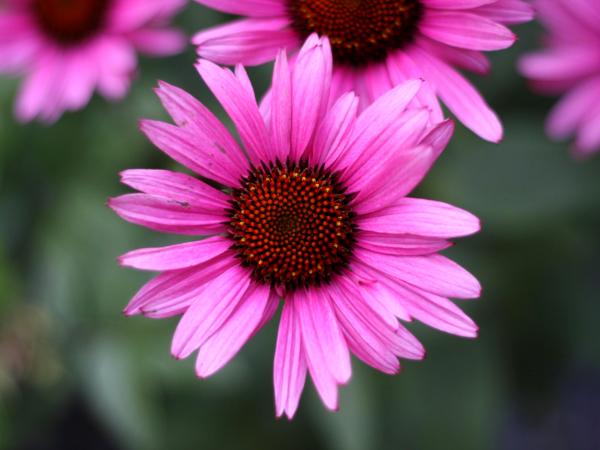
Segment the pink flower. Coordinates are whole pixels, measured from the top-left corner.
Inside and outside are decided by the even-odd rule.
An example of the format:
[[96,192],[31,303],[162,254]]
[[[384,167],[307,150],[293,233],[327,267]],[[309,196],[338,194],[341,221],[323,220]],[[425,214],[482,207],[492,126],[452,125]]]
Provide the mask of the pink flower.
[[551,94],[565,94],[549,116],[547,123],[547,132],[553,139],[563,139],[575,134],[576,138],[574,149],[577,156],[584,156],[600,149],[600,2],[596,0],[563,1],[559,0],[540,0],[535,2],[541,21],[548,31],[545,41],[546,49],[526,56],[520,62],[520,69],[523,74],[532,80],[533,87],[541,92]]
[[107,98],[113,100],[121,99],[127,92],[136,68],[136,50],[152,55],[169,55],[181,51],[185,44],[185,38],[179,31],[168,27],[168,21],[183,6],[183,0],[7,0],[0,8],[0,73],[26,74],[16,102],[15,113],[19,120],[25,122],[36,118],[50,123],[58,119],[64,111],[82,109],[89,101],[95,88]]
[[478,280],[455,263],[436,253],[451,246],[449,239],[478,232],[479,220],[468,212],[440,202],[405,197],[425,175],[452,136],[454,126],[449,120],[429,128],[428,108],[406,109],[423,86],[422,80],[410,80],[389,91],[357,116],[358,100],[354,93],[344,94],[328,108],[332,60],[328,41],[313,35],[305,43],[292,70],[283,51],[276,58],[270,107],[260,110],[243,66],[237,66],[235,73],[202,59],[196,67],[237,128],[244,151],[217,118],[188,93],[162,82],[156,93],[177,125],[148,120],[141,121],[141,129],[157,147],[202,178],[164,170],[128,170],[121,174],[123,183],[141,192],[111,199],[109,205],[125,220],[162,232],[210,237],[168,247],[136,250],[123,255],[119,262],[128,267],[163,272],[140,289],[125,309],[126,314],[162,318],[183,314],[172,341],[172,355],[184,359],[197,350],[196,374],[206,378],[222,368],[273,315],[283,298],[274,365],[276,415],[294,416],[308,371],[325,405],[332,410],[338,407],[338,386],[347,383],[351,375],[350,353],[382,372],[395,374],[401,369],[397,358],[422,359],[425,349],[399,321],[416,319],[445,332],[468,337],[476,337],[477,327],[448,297],[470,299],[481,295]]
[[279,48],[296,49],[312,31],[329,37],[334,54],[333,97],[352,89],[360,95],[362,108],[407,79],[424,78],[429,83],[421,89],[415,100],[416,106],[430,105],[435,124],[443,119],[438,97],[464,125],[486,140],[497,142],[502,139],[503,129],[497,117],[474,87],[454,67],[482,74],[489,73],[490,64],[483,52],[505,49],[513,44],[516,37],[505,25],[529,21],[533,15],[532,8],[521,0],[229,0],[196,0],[201,4],[229,13],[248,17],[198,33],[193,40],[200,56],[221,64],[260,64],[273,59]]

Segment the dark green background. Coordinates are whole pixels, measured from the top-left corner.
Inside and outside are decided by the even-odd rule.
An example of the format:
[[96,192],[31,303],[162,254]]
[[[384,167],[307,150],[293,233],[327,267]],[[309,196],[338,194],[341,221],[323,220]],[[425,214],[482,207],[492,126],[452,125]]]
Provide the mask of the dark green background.
[[[105,206],[106,198],[127,191],[118,184],[118,172],[126,168],[175,167],[136,130],[139,117],[167,118],[150,90],[159,78],[183,87],[216,109],[215,102],[192,68],[193,50],[173,59],[141,59],[140,73],[127,100],[114,105],[96,97],[85,111],[65,115],[55,126],[17,125],[11,114],[17,81],[2,79],[0,83],[0,449],[349,449],[459,449],[572,450],[600,448],[600,334],[598,330],[600,279],[600,159],[577,163],[568,154],[568,144],[551,143],[543,133],[543,119],[553,101],[531,95],[514,68],[517,55],[534,47],[539,30],[535,25],[518,27],[520,39],[512,50],[493,55],[493,74],[475,82],[503,119],[507,138],[499,145],[487,144],[458,125],[454,140],[418,192],[419,196],[450,202],[473,212],[483,219],[482,234],[462,241],[449,254],[476,274],[485,288],[481,300],[460,303],[482,328],[479,340],[463,340],[414,324],[408,325],[429,349],[426,361],[405,363],[403,374],[391,378],[354,361],[352,382],[341,390],[341,412],[327,413],[308,382],[296,420],[274,420],[272,368],[276,320],[266,327],[227,368],[205,382],[195,379],[192,361],[177,362],[169,356],[170,338],[177,321],[124,317],[120,312],[132,294],[151,275],[117,267],[115,256],[133,248],[174,243],[178,238],[153,233],[121,221]],[[225,17],[191,4],[178,19],[188,32],[222,21]],[[268,86],[270,66],[250,71],[261,93]]]

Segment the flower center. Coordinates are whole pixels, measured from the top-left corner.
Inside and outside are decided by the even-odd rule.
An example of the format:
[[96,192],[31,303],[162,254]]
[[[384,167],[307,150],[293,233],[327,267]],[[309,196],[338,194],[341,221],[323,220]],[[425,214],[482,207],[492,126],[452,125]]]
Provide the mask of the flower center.
[[33,0],[33,8],[38,22],[43,31],[49,36],[62,44],[67,45],[79,42],[91,36],[100,29],[104,21],[108,8],[110,0]]
[[334,273],[338,273],[348,264],[354,242],[353,214],[349,205],[352,196],[338,180],[338,175],[321,168],[308,167],[305,163],[295,164],[276,163],[253,170],[242,182],[242,187],[234,191],[229,232],[244,266],[251,267],[255,280],[294,289],[299,286],[317,285],[329,281]]
[[358,66],[385,59],[389,51],[402,47],[413,38],[423,10],[420,0],[288,0],[293,26],[303,39],[314,32],[328,37],[331,43],[332,51],[336,62]]

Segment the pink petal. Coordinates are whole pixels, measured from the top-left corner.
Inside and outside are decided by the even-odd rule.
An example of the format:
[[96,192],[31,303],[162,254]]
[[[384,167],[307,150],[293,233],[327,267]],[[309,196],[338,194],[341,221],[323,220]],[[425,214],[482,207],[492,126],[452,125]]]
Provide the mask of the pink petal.
[[371,103],[394,87],[395,85],[390,78],[385,62],[383,63],[371,64],[364,69],[362,75],[359,79],[364,88],[361,90],[360,94],[366,96]]
[[[423,71],[405,51],[397,51],[390,54],[387,60],[387,66],[391,81],[395,86],[400,85],[409,80],[416,79],[424,79],[425,76]],[[440,102],[435,91],[434,85],[426,81],[421,87],[412,102],[411,106],[430,109],[431,113],[430,117],[432,125],[442,121],[444,117]]]
[[[302,324],[302,335],[307,358],[311,367],[311,360],[313,368],[318,370],[325,369],[332,375],[337,383],[346,383],[351,375],[350,359],[346,345],[340,330],[330,301],[325,293],[311,288],[306,294],[304,301],[296,301],[295,306],[298,316]],[[320,366],[324,363],[324,367],[314,367],[318,364]]]
[[247,65],[257,65],[273,60],[280,49],[296,49],[299,45],[298,35],[289,26],[289,19],[283,18],[269,18],[267,19],[244,19],[201,31],[194,36],[192,41],[197,47],[198,56],[220,64],[233,65],[240,63]]
[[373,252],[399,256],[415,256],[426,255],[439,252],[452,246],[452,243],[442,239],[428,238],[414,236],[401,234],[392,234],[369,231],[361,231],[358,237],[359,239],[357,245],[365,249]]
[[184,243],[165,247],[155,248],[147,248],[135,250],[122,255],[119,259],[121,265],[144,270],[161,271],[182,269],[198,265],[214,258],[227,251],[231,247],[233,242],[227,238],[219,236],[203,239],[205,240]]
[[394,280],[387,280],[387,286],[395,292],[398,297],[398,301],[405,307],[412,317],[430,326],[445,332],[459,336],[472,338],[477,336],[478,327],[470,318],[448,299],[420,290],[416,290],[408,287]]
[[261,285],[249,288],[241,302],[224,324],[201,346],[197,357],[195,369],[198,376],[204,378],[212,375],[226,365],[239,351],[256,331],[261,320],[270,294],[268,286]]
[[[388,172],[384,170],[385,165],[381,165],[380,177],[373,177],[373,183],[360,192],[354,202],[354,209],[357,214],[367,214],[390,205],[413,190],[420,182],[430,169],[436,157],[431,147],[419,146],[407,151],[391,153],[388,162]],[[389,167],[395,167],[393,171],[389,172]],[[363,192],[369,192],[369,195],[363,195]]]
[[208,178],[230,187],[238,186],[241,178],[245,173],[239,171],[239,165],[232,163],[232,159],[222,152],[218,145],[200,132],[189,128],[182,128],[163,122],[151,120],[141,120],[140,128],[153,144],[173,159],[200,175]]
[[98,88],[101,94],[107,98],[114,101],[122,99],[127,93],[137,65],[137,58],[133,45],[122,37],[104,36],[98,38],[94,48],[95,55],[91,57],[96,59],[98,66]]
[[429,122],[429,111],[424,109],[413,109],[403,114],[402,118],[377,135],[370,144],[370,148],[365,150],[365,154],[358,156],[357,162],[361,161],[361,165],[354,164],[344,172],[343,178],[350,191],[359,192],[357,200],[367,198],[377,189],[382,181],[381,175],[392,167],[401,167],[412,159],[412,152],[409,150],[414,148],[424,136]]
[[256,165],[271,160],[272,150],[270,138],[255,99],[248,92],[243,85],[229,70],[223,69],[206,60],[200,60],[195,66],[205,82],[235,124],[245,148],[252,162]]
[[[361,288],[362,296],[372,309],[376,311],[383,320],[392,328],[397,329],[399,325],[397,318],[410,323],[412,319],[405,307],[397,300],[397,295],[379,280],[386,277],[375,269],[355,258],[352,264],[352,271],[355,275],[353,282]],[[350,285],[347,289],[352,291],[356,290],[356,286]]]
[[230,207],[228,195],[197,179],[186,174],[166,170],[150,169],[130,169],[120,173],[122,183],[144,193],[167,198],[183,204],[187,203],[195,207],[211,209],[225,209]]
[[494,21],[504,24],[519,24],[531,21],[535,16],[535,9],[528,3],[521,0],[496,0],[498,1],[480,7],[472,11],[473,12],[484,16]]
[[546,126],[547,133],[552,137],[558,139],[565,138],[576,131],[584,121],[588,113],[595,106],[600,95],[600,77],[597,77],[580,84],[565,95],[554,108],[550,114],[547,121]]
[[127,315],[134,315],[142,313],[146,316],[160,318],[167,317],[184,312],[205,288],[206,283],[218,277],[225,271],[239,263],[232,252],[228,252],[198,266],[183,270],[164,272],[145,284],[131,300],[123,312]]
[[398,372],[399,366],[396,357],[400,357],[412,359],[422,359],[425,353],[424,349],[420,343],[402,327],[398,325],[393,328],[389,327],[369,305],[361,295],[361,290],[356,288],[353,290],[343,289],[332,295],[332,302],[345,335],[353,344],[353,352],[365,362],[384,372],[393,374]]
[[468,81],[452,68],[442,61],[417,48],[413,48],[412,56],[422,67],[427,77],[436,87],[441,98],[448,107],[459,119],[463,124],[484,139],[494,142],[499,142],[502,138],[503,133],[502,126],[497,116],[489,107],[485,101],[472,85]]
[[309,143],[312,139],[319,121],[325,112],[329,99],[332,63],[328,38],[319,39],[314,33],[305,42],[295,63],[292,78],[292,117],[290,158],[296,161],[303,155]]
[[446,239],[456,237],[466,236],[480,231],[480,222],[475,216],[466,211],[441,202],[412,198],[401,198],[394,204],[366,216],[358,216],[357,225],[361,230],[374,232],[396,234],[405,234]]
[[256,17],[274,17],[287,15],[287,9],[285,1],[281,0],[196,0],[197,2],[210,8],[218,10],[226,13],[243,16]]
[[475,277],[456,263],[441,255],[435,255],[403,257],[373,253],[359,248],[355,252],[355,257],[359,259],[364,263],[384,273],[393,279],[397,279],[431,293],[441,296],[465,299],[478,298],[481,293],[481,286]]
[[449,143],[454,132],[454,122],[450,118],[434,126],[420,142],[420,145],[431,147],[436,158],[442,153]]
[[297,409],[299,401],[305,382],[307,368],[302,345],[301,324],[296,315],[296,309],[291,300],[287,300],[282,311],[277,339],[274,361],[274,382],[276,413],[277,417],[281,417],[285,413],[289,419],[293,418]]
[[418,92],[422,84],[422,80],[411,80],[393,89],[382,96],[359,115],[350,142],[350,147],[342,156],[337,167],[349,167],[348,172],[351,173],[360,168],[382,142],[382,135],[389,138],[393,133],[398,123],[400,123],[406,108]]
[[250,97],[256,100],[256,96],[250,79],[246,70],[243,65],[239,64],[235,65],[234,73],[236,77],[244,88],[245,88]]
[[473,50],[490,51],[504,49],[512,46],[516,39],[515,35],[506,27],[482,16],[469,13],[428,10],[419,26],[420,32],[430,38],[451,46]]
[[15,114],[18,120],[22,122],[27,122],[32,120],[45,111],[54,110],[58,113],[59,109],[56,100],[56,88],[59,82],[59,77],[61,68],[61,60],[59,56],[50,51],[42,56],[25,80],[19,91],[15,107]]
[[418,40],[420,46],[428,52],[435,54],[439,58],[454,66],[473,72],[480,75],[485,75],[489,74],[491,67],[490,61],[485,54],[479,51],[470,50],[448,46],[436,41],[432,41],[424,37]]
[[109,200],[107,205],[126,221],[158,231],[170,233],[192,235],[213,234],[227,231],[225,224],[227,218],[222,210],[208,210],[161,197],[145,194],[127,194]]
[[580,127],[577,137],[575,150],[577,156],[586,156],[600,148],[600,109],[597,103],[594,108],[589,112]]
[[156,92],[164,107],[178,126],[189,129],[193,132],[199,134],[212,143],[228,156],[232,164],[236,166],[239,173],[245,173],[249,168],[248,162],[239,146],[228,130],[214,114],[200,102],[187,92],[160,80]]
[[330,166],[346,151],[351,133],[353,132],[356,121],[356,117],[358,106],[358,99],[354,93],[350,92],[341,96],[326,113],[317,130],[312,148],[313,153],[312,160],[316,165],[324,164]]
[[184,50],[186,43],[186,37],[180,30],[166,28],[164,29],[157,29],[148,28],[137,30],[128,36],[139,51],[146,54],[156,56],[167,56],[177,54]]
[[421,0],[427,7],[431,8],[447,10],[454,10],[469,9],[478,7],[484,5],[493,3],[498,0]]
[[286,53],[282,50],[277,57],[274,67],[270,102],[271,108],[271,114],[270,127],[274,150],[276,151],[277,157],[282,162],[287,160],[290,152],[292,117],[292,91],[291,78]]
[[183,315],[176,329],[173,339],[171,349],[173,356],[179,359],[185,358],[201,346],[226,323],[245,295],[252,282],[248,270],[238,266],[234,266],[204,286],[203,293],[196,298]]

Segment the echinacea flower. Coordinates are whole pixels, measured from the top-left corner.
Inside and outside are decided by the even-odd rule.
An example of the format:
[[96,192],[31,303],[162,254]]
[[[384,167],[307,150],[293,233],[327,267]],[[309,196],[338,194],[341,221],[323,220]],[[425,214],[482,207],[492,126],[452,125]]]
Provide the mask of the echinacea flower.
[[505,25],[526,22],[533,17],[532,7],[521,0],[196,0],[201,4],[228,13],[247,17],[242,19],[198,33],[193,39],[200,56],[221,64],[260,64],[273,59],[279,48],[284,47],[291,51],[297,49],[305,38],[313,32],[329,37],[334,55],[333,96],[353,89],[360,97],[362,108],[407,79],[422,78],[428,81],[416,97],[416,105],[427,105],[434,109],[432,119],[437,123],[443,119],[438,97],[463,124],[484,139],[495,142],[501,141],[503,130],[498,118],[472,84],[457,71],[455,67],[481,74],[489,73],[490,63],[483,52],[505,49],[513,44],[516,37]]
[[477,325],[447,298],[477,298],[481,287],[473,276],[438,252],[450,246],[450,238],[472,234],[480,230],[477,217],[445,203],[405,197],[425,175],[450,138],[454,129],[451,120],[430,128],[428,108],[406,110],[423,85],[423,80],[411,80],[387,92],[357,117],[358,100],[354,93],[344,94],[329,108],[332,59],[328,40],[310,36],[302,49],[292,70],[283,51],[278,55],[274,70],[270,108],[260,111],[244,68],[239,65],[234,73],[202,59],[197,66],[198,72],[234,122],[245,151],[214,115],[186,92],[162,82],[156,92],[177,125],[148,120],[141,121],[141,129],[157,147],[201,177],[163,170],[128,170],[121,174],[123,183],[141,192],[111,199],[109,205],[125,220],[162,232],[210,237],[168,247],[134,250],[119,258],[124,266],[163,272],[140,289],[125,309],[125,314],[161,318],[183,314],[172,340],[172,355],[184,359],[197,350],[196,374],[203,379],[222,368],[273,315],[283,299],[274,363],[276,415],[294,416],[308,371],[326,408],[337,409],[338,387],[351,377],[350,353],[384,373],[395,374],[401,369],[397,358],[422,359],[425,349],[399,321],[416,319],[446,332],[469,337],[476,337]]
[[526,56],[520,60],[520,71],[532,81],[532,86],[540,92],[554,95],[565,94],[549,116],[546,127],[548,134],[555,139],[563,139],[576,134],[576,138],[573,150],[577,156],[586,156],[600,149],[600,2],[596,0],[565,1],[561,0],[539,0],[533,4],[539,12],[540,20],[548,32],[544,40],[546,48]]
[[23,74],[25,78],[16,101],[15,114],[20,121],[27,122],[36,118],[49,123],[58,119],[64,111],[82,109],[89,101],[96,87],[104,97],[113,100],[121,99],[127,92],[136,68],[136,50],[151,55],[169,55],[181,51],[185,44],[184,34],[168,26],[169,19],[183,6],[183,0],[6,0],[0,7],[0,73],[19,75]]

